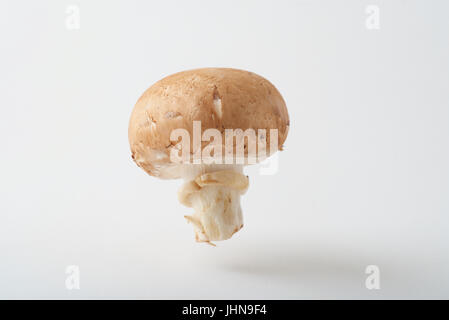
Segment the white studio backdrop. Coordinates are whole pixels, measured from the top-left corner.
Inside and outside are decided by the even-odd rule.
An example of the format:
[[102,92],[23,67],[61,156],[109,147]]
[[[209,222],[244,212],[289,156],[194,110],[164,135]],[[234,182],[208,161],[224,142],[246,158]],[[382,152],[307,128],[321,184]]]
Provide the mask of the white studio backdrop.
[[[87,299],[92,298],[181,299],[332,299],[449,298],[449,26],[447,1],[177,1],[0,1],[0,17],[0,298]],[[127,139],[128,120],[134,104],[146,88],[159,79],[174,72],[201,67],[233,67],[252,71],[270,80],[282,93],[289,109],[291,128],[275,175],[261,175],[259,166],[247,168],[251,187],[242,199],[245,227],[230,240],[218,243],[216,248],[194,242],[192,227],[182,217],[192,211],[178,203],[176,193],[181,181],[163,181],[149,176],[132,162]]]

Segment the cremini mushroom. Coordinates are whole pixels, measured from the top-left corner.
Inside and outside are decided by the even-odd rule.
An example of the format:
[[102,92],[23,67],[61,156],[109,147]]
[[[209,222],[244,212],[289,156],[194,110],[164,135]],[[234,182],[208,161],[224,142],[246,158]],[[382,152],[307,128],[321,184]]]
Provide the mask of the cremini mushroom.
[[197,242],[210,242],[228,239],[243,227],[243,220],[239,197],[248,190],[249,180],[242,170],[245,165],[257,163],[281,149],[288,134],[289,124],[289,116],[284,100],[279,92],[268,80],[251,72],[228,68],[205,68],[180,72],[169,76],[157,82],[144,92],[135,105],[130,119],[128,133],[133,161],[150,175],[163,179],[185,179],[178,193],[178,199],[184,205],[194,209],[194,213],[184,217],[193,225]]

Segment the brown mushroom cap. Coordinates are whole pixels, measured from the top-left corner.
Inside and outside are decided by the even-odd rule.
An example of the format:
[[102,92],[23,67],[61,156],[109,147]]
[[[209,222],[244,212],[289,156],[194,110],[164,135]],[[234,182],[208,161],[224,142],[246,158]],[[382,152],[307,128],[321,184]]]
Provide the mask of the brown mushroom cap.
[[[172,130],[182,128],[193,134],[193,121],[201,121],[201,131],[211,128],[217,129],[224,135],[224,129],[240,129],[244,130],[251,128],[255,130],[266,129],[267,133],[272,129],[278,129],[278,145],[280,150],[288,134],[289,122],[288,112],[284,100],[279,92],[269,81],[254,73],[242,70],[227,68],[205,68],[180,72],[169,76],[157,82],[144,92],[135,105],[129,123],[129,141],[134,161],[149,174],[162,178],[179,178],[179,174],[172,170],[165,170],[177,165],[170,161],[170,151],[176,143],[169,140]],[[269,146],[269,139],[267,135],[267,145]]]

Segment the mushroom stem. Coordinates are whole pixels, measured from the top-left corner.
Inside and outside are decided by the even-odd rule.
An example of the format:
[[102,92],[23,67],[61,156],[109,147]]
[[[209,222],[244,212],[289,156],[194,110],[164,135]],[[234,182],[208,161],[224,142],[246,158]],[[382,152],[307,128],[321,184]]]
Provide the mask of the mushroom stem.
[[205,173],[199,174],[195,179],[185,182],[178,192],[178,198],[181,203],[188,207],[192,207],[195,211],[193,215],[185,217],[194,227],[196,241],[201,242],[219,241],[228,239],[235,233],[243,227],[243,218],[240,203],[240,196],[245,193],[248,187],[248,177],[239,172],[242,168],[232,168],[227,170],[210,171]]

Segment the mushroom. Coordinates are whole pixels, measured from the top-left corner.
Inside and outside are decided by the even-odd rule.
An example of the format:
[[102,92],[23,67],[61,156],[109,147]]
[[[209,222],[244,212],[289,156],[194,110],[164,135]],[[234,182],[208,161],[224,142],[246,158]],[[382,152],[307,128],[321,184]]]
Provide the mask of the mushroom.
[[261,161],[281,149],[287,136],[289,127],[289,115],[284,101],[278,90],[267,80],[260,76],[248,71],[228,68],[205,68],[180,72],[169,76],[157,82],[144,92],[137,102],[131,114],[128,133],[132,156],[135,163],[150,175],[163,179],[185,179],[178,193],[178,199],[184,205],[194,209],[194,214],[184,216],[194,227],[196,241],[213,244],[211,241],[226,240],[243,227],[243,221],[240,198],[248,189],[249,179],[243,172],[243,166]]

